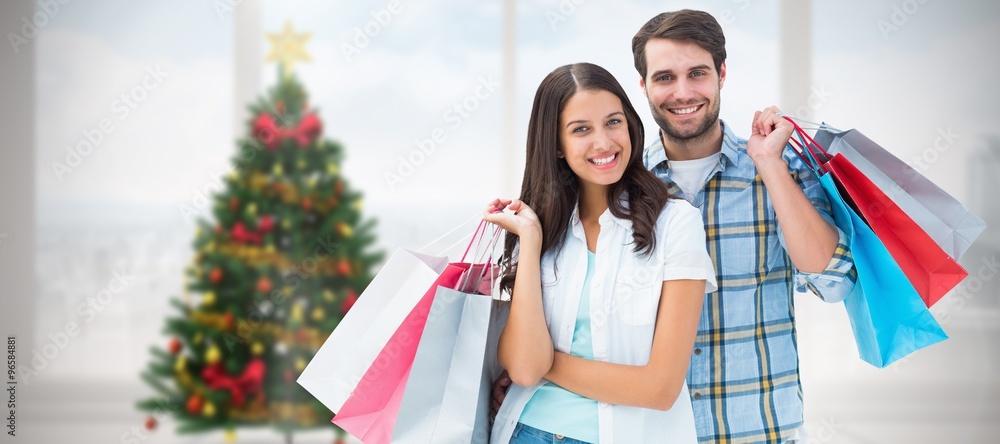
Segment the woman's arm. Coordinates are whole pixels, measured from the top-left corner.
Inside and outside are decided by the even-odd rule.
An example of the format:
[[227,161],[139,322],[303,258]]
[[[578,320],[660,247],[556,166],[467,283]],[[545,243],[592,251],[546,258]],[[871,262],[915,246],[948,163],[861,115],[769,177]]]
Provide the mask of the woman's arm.
[[[521,201],[495,200],[488,208],[484,219],[496,224],[519,237],[517,271],[512,292],[509,317],[499,339],[498,358],[502,367],[506,369],[512,381],[521,386],[536,385],[552,366],[554,347],[545,321],[542,303],[540,272],[540,262],[542,239],[541,227],[533,210]],[[493,212],[505,208],[512,210],[514,214]]]
[[661,410],[669,410],[678,396],[687,372],[700,318],[705,292],[706,280],[670,280],[663,283],[650,357],[646,365],[641,366],[617,364],[586,359],[559,352],[555,353],[552,365],[545,378],[561,387],[585,397],[603,402]]

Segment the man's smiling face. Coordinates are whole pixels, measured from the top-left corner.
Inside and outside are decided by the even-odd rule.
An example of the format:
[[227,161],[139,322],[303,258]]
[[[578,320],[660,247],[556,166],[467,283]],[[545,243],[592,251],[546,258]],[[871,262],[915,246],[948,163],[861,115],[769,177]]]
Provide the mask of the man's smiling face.
[[695,139],[703,135],[718,123],[720,104],[720,91],[725,79],[725,62],[717,72],[711,54],[693,42],[684,42],[654,37],[648,41],[645,48],[645,55],[647,62],[647,77],[641,83],[655,121],[668,137],[680,141]]

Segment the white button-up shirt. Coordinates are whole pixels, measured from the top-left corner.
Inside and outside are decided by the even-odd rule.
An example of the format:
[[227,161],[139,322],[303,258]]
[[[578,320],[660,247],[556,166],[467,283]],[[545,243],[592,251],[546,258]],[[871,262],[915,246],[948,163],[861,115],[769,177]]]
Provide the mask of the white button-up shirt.
[[[595,360],[630,365],[646,365],[650,355],[657,312],[663,281],[685,279],[706,280],[706,292],[716,291],[715,271],[706,249],[705,233],[700,211],[682,199],[670,199],[657,219],[655,249],[650,257],[635,252],[631,220],[616,218],[609,210],[599,217],[600,226],[590,296],[592,342]],[[548,251],[541,259],[541,278],[544,315],[556,350],[569,354],[587,266],[587,242],[577,205],[571,218],[571,224],[560,252]],[[601,402],[597,405],[600,443],[697,443],[697,436],[686,382],[669,412]],[[491,443],[508,443],[524,407],[538,388],[547,381],[529,387],[512,384],[494,422]]]

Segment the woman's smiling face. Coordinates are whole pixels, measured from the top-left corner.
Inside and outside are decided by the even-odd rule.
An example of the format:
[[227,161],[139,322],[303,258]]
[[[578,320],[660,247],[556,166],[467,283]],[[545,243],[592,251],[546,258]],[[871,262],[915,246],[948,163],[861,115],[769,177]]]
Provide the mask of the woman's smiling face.
[[560,114],[560,153],[580,181],[582,188],[593,185],[605,187],[620,180],[629,162],[631,154],[631,142],[627,124],[621,101],[614,93],[602,90],[580,90],[570,97]]

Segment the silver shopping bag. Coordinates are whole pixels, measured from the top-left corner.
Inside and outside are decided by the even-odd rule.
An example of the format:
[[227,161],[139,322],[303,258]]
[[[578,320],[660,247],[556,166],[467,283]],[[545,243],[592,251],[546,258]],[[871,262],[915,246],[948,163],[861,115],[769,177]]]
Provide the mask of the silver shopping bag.
[[855,129],[838,133],[826,126],[817,131],[815,139],[821,146],[827,147],[831,155],[840,154],[848,159],[918,225],[953,259],[958,260],[986,228],[986,224],[960,202],[901,160]]
[[417,351],[404,393],[392,439],[393,443],[488,443],[490,434],[489,414],[492,384],[502,371],[497,358],[497,344],[509,312],[509,305],[482,294],[466,293],[443,287],[438,287]]

